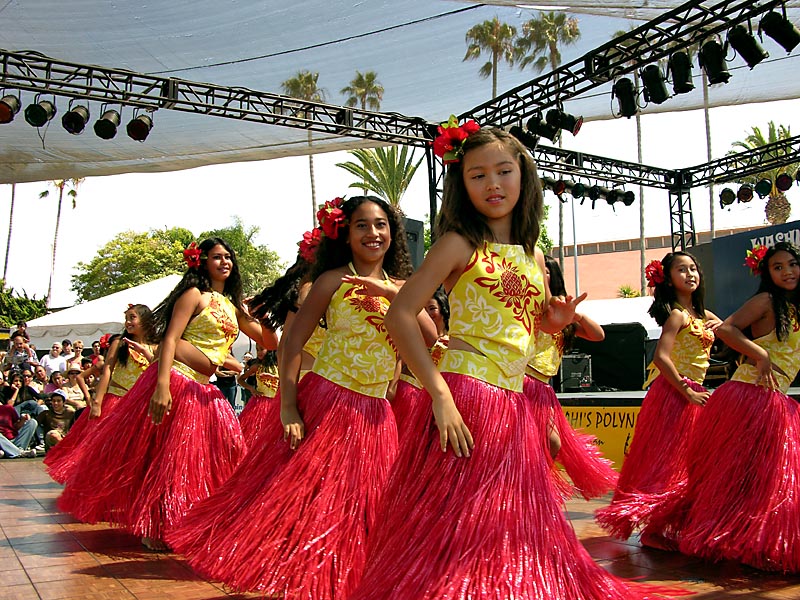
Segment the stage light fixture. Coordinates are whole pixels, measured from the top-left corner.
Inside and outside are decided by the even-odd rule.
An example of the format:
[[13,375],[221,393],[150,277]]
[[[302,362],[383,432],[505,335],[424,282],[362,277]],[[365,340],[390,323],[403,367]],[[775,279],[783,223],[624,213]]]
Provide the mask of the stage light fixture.
[[575,117],[574,115],[568,114],[559,109],[551,109],[546,114],[546,123],[552,127],[556,127],[570,132],[575,137],[579,132],[583,123],[583,116]]
[[788,173],[784,172],[778,175],[775,180],[775,186],[778,191],[783,192],[787,191],[791,188],[792,184],[792,177]]
[[640,73],[644,88],[644,97],[645,101],[660,104],[664,102],[669,98],[669,94],[665,84],[665,79],[659,65],[651,64],[642,69]]
[[542,176],[540,179],[542,186],[543,190],[554,190],[557,182],[554,178],[546,176]]
[[702,44],[699,54],[699,62],[701,67],[705,72],[710,84],[727,83],[731,76],[727,69],[727,65],[725,61],[725,51],[721,43],[715,39],[711,39]]
[[128,136],[135,141],[144,142],[147,138],[153,126],[152,120],[148,115],[140,114],[129,121],[126,128]]
[[784,8],[784,15],[774,11],[767,12],[762,18],[759,25],[759,31],[762,31],[785,49],[787,53],[791,52],[800,42],[800,32],[790,20],[786,17]]
[[553,191],[558,197],[562,196],[565,192],[567,188],[567,183],[562,179],[556,181],[553,187]]
[[509,129],[509,133],[516,138],[527,148],[533,152],[538,144],[538,138],[518,125],[514,125]]
[[606,196],[606,200],[608,204],[613,206],[614,203],[621,201],[622,191],[618,189],[612,189],[607,192]]
[[731,188],[726,187],[722,189],[719,195],[719,199],[721,208],[724,208],[732,204],[736,199],[736,195]]
[[343,108],[336,113],[335,118],[335,122],[342,127],[336,129],[336,132],[341,135],[346,135],[352,129],[354,121],[353,116],[353,110],[350,108]]
[[114,138],[116,135],[118,127],[121,121],[120,113],[117,110],[111,109],[103,112],[101,117],[95,122],[94,127],[95,134],[102,139],[108,140]]
[[753,197],[753,190],[751,186],[747,184],[740,187],[737,193],[737,198],[739,202],[746,203],[751,201]]
[[638,112],[637,97],[637,91],[634,84],[631,79],[622,77],[614,83],[612,90],[612,98],[616,97],[618,101],[618,111],[620,115],[629,118],[633,116]]
[[766,197],[771,193],[772,189],[772,180],[765,178],[759,180],[756,184],[754,188],[755,193],[762,199]]
[[673,85],[673,90],[675,94],[681,94],[690,92],[695,88],[692,79],[692,67],[691,60],[687,52],[677,51],[670,56],[668,65]]
[[37,99],[34,104],[27,106],[24,113],[25,119],[30,125],[38,128],[48,123],[55,115],[57,110],[54,104],[47,100],[39,100]]
[[88,106],[77,106],[67,111],[62,118],[62,125],[67,132],[74,135],[78,135],[82,133],[90,117]]
[[539,116],[537,116],[530,119],[527,123],[527,128],[530,133],[536,136],[544,137],[554,142],[560,137],[560,128],[550,125]]
[[12,122],[15,116],[20,111],[20,101],[19,97],[12,95],[5,95],[0,100],[0,124],[4,124]]
[[587,190],[585,184],[580,182],[576,182],[573,186],[572,184],[570,191],[573,198],[578,199],[582,199],[586,194]]
[[761,46],[751,32],[743,25],[740,24],[733,27],[728,33],[727,40],[730,45],[742,58],[748,65],[752,69],[763,60],[769,56],[765,49]]
[[635,199],[635,195],[633,191],[628,190],[623,193],[622,197],[622,201],[625,206],[630,206],[634,203]]

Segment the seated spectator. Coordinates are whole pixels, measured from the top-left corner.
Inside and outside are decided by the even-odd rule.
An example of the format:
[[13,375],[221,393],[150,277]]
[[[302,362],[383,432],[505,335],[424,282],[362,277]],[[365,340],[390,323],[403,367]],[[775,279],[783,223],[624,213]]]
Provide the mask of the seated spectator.
[[54,371],[49,378],[49,383],[44,387],[43,393],[47,395],[58,389],[62,389],[64,385],[65,381],[63,374],[59,371]]
[[63,390],[57,390],[50,395],[50,401],[51,409],[38,416],[38,421],[45,431],[45,452],[61,441],[68,432],[74,420],[75,410],[68,406],[65,406],[66,394]]
[[83,357],[84,344],[82,340],[75,340],[72,345],[73,353],[73,360],[76,360],[80,361]]
[[9,350],[12,348],[14,335],[18,334],[22,334],[25,339],[26,343],[30,343],[30,337],[27,331],[27,323],[24,321],[18,321],[16,329],[12,333],[9,337]]
[[76,360],[68,365],[67,379],[61,389],[66,392],[66,401],[67,405],[72,407],[75,411],[76,419],[86,407],[89,400],[85,395],[78,382],[78,376],[81,372],[80,365]]
[[35,354],[30,348],[24,336],[20,333],[16,332],[12,337],[12,341],[11,348],[3,359],[4,365],[8,365],[12,370],[21,371],[24,369],[31,369],[34,364],[39,364]]
[[46,370],[44,366],[40,365],[36,365],[34,368],[34,376],[32,381],[30,385],[39,393],[43,393],[44,389],[48,382],[48,378]]
[[40,360],[40,364],[44,366],[46,370],[46,375],[49,379],[54,371],[58,371],[62,373],[66,372],[67,368],[67,360],[61,356],[62,345],[57,342],[54,342],[51,347],[50,352]]
[[19,416],[13,406],[3,403],[0,407],[0,457],[12,458],[25,457],[36,457],[36,450],[29,447],[37,428],[38,422],[30,419],[30,415]]
[[61,355],[68,363],[72,361],[74,354],[72,347],[72,342],[68,339],[64,339],[61,343],[62,348]]
[[22,384],[17,395],[15,406],[20,414],[27,412],[33,415],[37,415],[41,412],[46,409],[43,395],[38,392],[32,384],[33,378],[33,374],[30,369],[26,369],[21,372]]

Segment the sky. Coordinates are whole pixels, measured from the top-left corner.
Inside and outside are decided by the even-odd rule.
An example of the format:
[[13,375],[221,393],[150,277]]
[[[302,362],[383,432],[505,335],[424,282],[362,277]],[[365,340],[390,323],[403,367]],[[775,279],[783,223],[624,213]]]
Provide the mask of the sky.
[[[301,234],[312,227],[308,157],[293,157],[264,161],[210,166],[166,173],[132,174],[87,178],[78,189],[75,209],[65,197],[58,239],[51,307],[67,307],[78,301],[69,284],[79,262],[89,263],[99,249],[121,232],[181,226],[198,235],[203,231],[231,225],[237,215],[246,224],[260,227],[256,241],[276,252],[288,266],[294,259]],[[17,184],[10,249],[6,258],[7,227],[0,227],[0,253],[7,261],[7,286],[41,299],[47,295],[58,192],[47,182]],[[707,162],[703,111],[689,111],[642,115],[643,163],[657,167],[676,168],[693,166]],[[766,132],[770,119],[800,132],[800,99],[768,103],[714,108],[711,113],[712,157],[723,157],[735,141],[743,139],[756,125]],[[565,132],[563,147],[626,161],[637,161],[635,119],[621,119],[586,122],[576,138]],[[592,211],[588,203],[574,206],[577,243],[639,237],[639,204],[613,209],[602,201]],[[336,164],[351,159],[346,152],[314,155],[317,203],[358,192],[347,188],[356,179]],[[754,199],[750,204],[734,204],[730,209],[720,210],[715,192],[715,229],[764,224],[764,200]],[[669,198],[665,190],[645,189],[645,236],[666,235],[670,232]],[[401,204],[406,216],[424,221],[430,209],[424,159]],[[697,187],[691,193],[696,232],[708,230],[710,216],[708,191]],[[12,190],[11,184],[0,186],[0,219],[4,225],[9,220]],[[557,199],[548,191],[545,200],[551,208],[547,226],[551,239],[557,243]],[[786,194],[792,204],[792,220],[800,218],[800,188],[795,186]],[[565,210],[565,244],[572,244],[572,223],[569,210]],[[40,200],[39,194],[49,188],[49,197]]]

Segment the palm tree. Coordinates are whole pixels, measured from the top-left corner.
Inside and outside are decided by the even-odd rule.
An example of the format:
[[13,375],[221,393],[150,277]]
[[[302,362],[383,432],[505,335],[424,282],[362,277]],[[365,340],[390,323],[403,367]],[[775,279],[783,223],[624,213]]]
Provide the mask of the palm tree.
[[362,74],[360,71],[356,70],[356,75],[349,85],[341,89],[340,93],[347,96],[346,105],[351,107],[360,106],[364,110],[368,109],[375,111],[379,111],[384,92],[384,88],[377,80],[377,74],[373,71],[368,71]]
[[[564,13],[546,12],[540,12],[538,17],[522,24],[522,34],[515,42],[515,57],[521,69],[525,68],[530,65],[535,71],[542,72],[548,64],[553,71],[561,64],[562,60],[560,46],[574,45],[581,36],[577,18],[568,16]],[[564,239],[563,232],[564,224],[563,203],[558,202],[558,212],[559,230],[558,234],[559,254],[559,263],[563,271],[563,243]],[[559,148],[562,141],[559,137]]]
[[[50,308],[52,295],[52,286],[55,269],[58,236],[64,195],[65,189],[70,188],[66,194],[72,198],[72,209],[76,208],[77,188],[86,178],[72,178],[68,179],[54,180],[50,182],[59,192],[54,238],[52,252],[51,265],[46,302],[47,308]],[[49,190],[44,190],[39,194],[40,200],[49,196]]]
[[[766,219],[771,225],[785,223],[790,215],[791,207],[785,195],[776,188],[775,181],[778,175],[783,172],[794,172],[800,165],[800,161],[792,164],[765,171],[743,178],[739,182],[754,185],[761,179],[768,179],[773,182],[765,208]],[[734,155],[742,151],[752,150],[773,143],[791,138],[790,127],[782,125],[777,125],[772,120],[768,124],[767,138],[758,127],[752,127],[752,131],[742,140],[734,142],[728,155]],[[786,155],[792,149],[783,149],[777,156]]]
[[465,37],[468,47],[463,61],[479,59],[483,51],[490,53],[491,59],[481,66],[479,73],[482,78],[492,77],[492,99],[497,96],[497,77],[498,65],[501,59],[513,67],[515,60],[514,39],[517,33],[516,27],[500,22],[496,15],[492,20],[485,21],[474,26],[468,30]]
[[357,149],[349,152],[358,162],[349,161],[336,164],[360,179],[359,183],[353,183],[348,187],[370,190],[395,207],[399,207],[401,198],[407,189],[416,171],[424,157],[420,157],[414,164],[414,157],[415,151],[406,146],[401,146],[398,154],[398,146],[391,146],[372,149]]
[[[324,90],[318,87],[318,83],[319,73],[303,70],[298,72],[295,77],[285,80],[281,85],[285,94],[298,99],[315,102],[320,102],[324,100],[325,94]],[[312,213],[311,227],[313,228],[316,223],[316,213],[317,209],[313,157],[313,153],[309,149],[309,168],[311,188],[311,195]],[[312,133],[310,129],[308,132],[308,143],[310,149],[312,145]],[[304,112],[301,116],[305,116]]]

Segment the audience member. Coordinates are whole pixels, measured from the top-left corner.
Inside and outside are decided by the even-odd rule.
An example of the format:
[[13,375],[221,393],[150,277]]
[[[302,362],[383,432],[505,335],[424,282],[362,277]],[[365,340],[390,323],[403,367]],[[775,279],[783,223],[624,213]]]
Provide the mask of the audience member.
[[0,457],[12,458],[25,457],[36,457],[36,449],[28,449],[38,425],[37,420],[31,420],[29,415],[19,416],[13,406],[3,403],[0,407]]
[[61,356],[62,345],[57,342],[54,342],[51,347],[50,352],[39,361],[41,365],[45,367],[47,377],[50,378],[53,372],[58,371],[62,373],[66,372],[67,368],[67,359]]
[[64,385],[65,380],[63,375],[61,371],[55,371],[51,373],[49,379],[49,383],[45,387],[43,391],[45,394],[49,394],[58,389],[62,389]]
[[72,345],[73,351],[73,356],[74,354],[73,360],[80,360],[83,358],[84,344],[83,340],[75,340]]
[[69,363],[73,359],[74,355],[72,343],[69,339],[64,339],[61,343],[62,348],[61,352],[61,356]]
[[69,364],[67,374],[67,379],[62,386],[62,390],[66,392],[66,403],[75,410],[75,416],[78,417],[84,408],[85,409],[89,400],[85,395],[78,382],[77,378],[81,371],[80,365],[78,361],[74,361]]
[[38,416],[38,421],[45,431],[45,452],[60,442],[69,431],[74,419],[75,411],[69,406],[65,406],[65,402],[67,394],[64,390],[57,390],[50,395],[50,399],[51,409]]
[[22,333],[16,332],[12,335],[11,342],[11,348],[3,360],[4,365],[8,365],[12,370],[19,371],[25,369],[29,369],[34,365],[39,363],[35,354],[31,349]]

